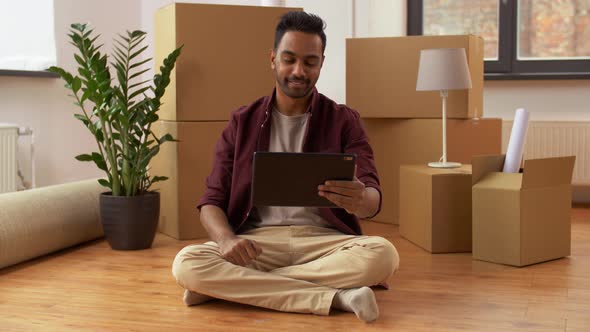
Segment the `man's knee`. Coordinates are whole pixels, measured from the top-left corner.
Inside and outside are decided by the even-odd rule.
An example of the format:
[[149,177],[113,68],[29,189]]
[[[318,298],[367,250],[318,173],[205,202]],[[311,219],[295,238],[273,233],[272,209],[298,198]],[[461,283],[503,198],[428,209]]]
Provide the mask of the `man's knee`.
[[391,242],[384,238],[375,236],[376,237],[371,237],[372,248],[377,254],[374,260],[370,264],[370,269],[377,283],[387,280],[399,267],[399,255],[396,249]]
[[203,258],[207,258],[208,254],[207,250],[204,250],[203,245],[191,245],[182,249],[175,257],[172,267],[172,273],[178,284],[184,288],[193,290],[199,287],[199,281],[201,278],[199,271],[201,271],[200,266],[204,263]]
[[192,249],[190,248],[194,246],[188,246],[184,248],[175,256],[172,267],[172,273],[174,277],[180,285],[186,270],[186,267],[187,253]]

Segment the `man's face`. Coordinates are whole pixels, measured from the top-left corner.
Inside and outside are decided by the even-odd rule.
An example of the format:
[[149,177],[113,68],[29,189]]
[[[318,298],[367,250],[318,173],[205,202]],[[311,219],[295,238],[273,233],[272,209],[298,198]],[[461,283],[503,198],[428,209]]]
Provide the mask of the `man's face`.
[[276,50],[271,52],[271,67],[274,71],[278,87],[287,96],[291,98],[301,98],[309,95],[318,80],[324,57],[322,51],[322,42],[319,35],[295,31],[288,31],[283,36]]

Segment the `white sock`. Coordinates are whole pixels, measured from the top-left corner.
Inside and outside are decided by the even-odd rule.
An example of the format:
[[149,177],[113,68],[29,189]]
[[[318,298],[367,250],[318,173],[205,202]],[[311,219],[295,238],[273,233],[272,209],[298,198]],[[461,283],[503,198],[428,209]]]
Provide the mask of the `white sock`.
[[185,289],[183,299],[183,303],[184,301],[185,305],[190,306],[201,304],[210,300],[214,298],[201,294]]
[[339,290],[334,297],[332,305],[335,308],[345,311],[354,312],[359,319],[367,322],[371,322],[375,320],[379,317],[379,309],[373,291],[368,287],[360,287],[362,288],[345,289]]

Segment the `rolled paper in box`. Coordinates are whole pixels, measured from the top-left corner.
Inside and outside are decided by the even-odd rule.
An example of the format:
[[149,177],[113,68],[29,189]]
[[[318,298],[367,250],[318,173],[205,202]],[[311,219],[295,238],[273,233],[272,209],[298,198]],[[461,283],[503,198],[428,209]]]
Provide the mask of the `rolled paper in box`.
[[528,125],[529,116],[529,112],[522,108],[516,109],[516,111],[508,146],[503,169],[503,172],[512,173],[519,173],[520,165],[521,164]]

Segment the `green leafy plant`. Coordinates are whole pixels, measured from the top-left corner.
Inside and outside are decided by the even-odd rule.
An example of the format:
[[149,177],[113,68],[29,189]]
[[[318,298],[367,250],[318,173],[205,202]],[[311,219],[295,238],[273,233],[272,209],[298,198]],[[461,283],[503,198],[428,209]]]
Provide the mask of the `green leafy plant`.
[[151,129],[152,124],[159,119],[157,113],[161,105],[161,99],[170,81],[170,75],[183,46],[176,49],[165,58],[158,74],[154,75],[153,79],[140,81],[141,75],[148,71],[144,66],[151,58],[141,59],[140,55],[148,48],[142,45],[147,33],[141,31],[127,31],[127,36],[119,35],[115,42],[111,65],[117,78],[112,79],[107,55],[100,52],[101,45],[96,45],[97,38],[86,24],[72,24],[69,36],[77,51],[73,56],[78,64],[76,76],[55,65],[47,70],[59,75],[66,83],[65,87],[73,92],[72,97],[76,99],[75,105],[79,106],[81,112],[73,115],[86,126],[95,138],[99,151],[75,156],[78,161],[93,161],[98,168],[106,172],[108,179],[100,179],[99,183],[111,190],[113,196],[133,196],[145,193],[153,183],[167,179],[167,176],[149,176],[149,162],[159,152],[161,144],[170,141],[176,141],[169,133],[157,138]]

